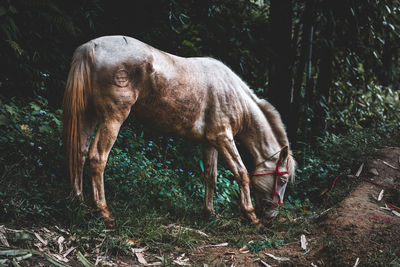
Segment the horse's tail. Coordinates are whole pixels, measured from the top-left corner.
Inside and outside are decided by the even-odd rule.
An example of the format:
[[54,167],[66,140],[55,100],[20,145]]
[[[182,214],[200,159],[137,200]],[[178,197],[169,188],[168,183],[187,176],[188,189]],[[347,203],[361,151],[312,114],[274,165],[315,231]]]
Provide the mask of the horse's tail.
[[83,126],[85,114],[88,110],[89,106],[89,100],[92,93],[92,75],[91,70],[94,58],[94,48],[90,42],[77,48],[74,54],[66,85],[63,101],[63,138],[66,154],[70,178],[72,183],[75,176],[78,175],[78,171],[81,151],[81,133]]

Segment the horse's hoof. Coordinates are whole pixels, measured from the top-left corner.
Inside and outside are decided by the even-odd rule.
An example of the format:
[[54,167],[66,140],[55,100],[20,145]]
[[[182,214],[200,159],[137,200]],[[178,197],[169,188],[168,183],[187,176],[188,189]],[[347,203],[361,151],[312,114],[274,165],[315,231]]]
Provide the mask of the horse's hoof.
[[111,229],[115,228],[115,223],[114,219],[104,219],[104,223],[107,228]]
[[257,218],[251,220],[251,225],[258,226],[262,225],[260,220]]

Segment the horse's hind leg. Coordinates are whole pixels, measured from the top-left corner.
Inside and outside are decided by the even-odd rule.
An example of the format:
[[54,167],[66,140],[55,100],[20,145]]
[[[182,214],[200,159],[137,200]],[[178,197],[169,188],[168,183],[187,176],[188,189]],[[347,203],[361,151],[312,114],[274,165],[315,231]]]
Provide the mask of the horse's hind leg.
[[226,161],[234,175],[235,178],[239,186],[240,191],[241,203],[241,208],[248,218],[251,220],[252,224],[259,224],[260,222],[255,213],[253,205],[251,201],[250,192],[250,179],[246,168],[243,163],[235,144],[232,134],[229,132],[225,132],[217,135],[214,140],[216,146]]
[[99,123],[98,129],[94,140],[89,153],[92,179],[93,195],[94,201],[97,208],[100,212],[107,226],[112,227],[114,226],[114,220],[111,214],[108,209],[105,197],[104,184],[104,171],[110,151],[116,139],[121,125],[123,121],[112,118],[110,118]]
[[79,159],[80,157],[79,165],[77,169],[77,173],[72,182],[72,184],[75,196],[81,201],[83,201],[83,183],[82,185],[83,177],[83,170],[86,159],[88,155],[89,147],[96,123],[94,116],[91,118],[85,118],[82,122],[82,129],[80,135],[80,143],[81,145],[79,153]]
[[217,171],[218,151],[212,146],[208,144],[203,146],[203,155],[204,169],[205,191],[205,207],[207,212],[211,215],[215,215],[213,204],[213,197],[217,179]]

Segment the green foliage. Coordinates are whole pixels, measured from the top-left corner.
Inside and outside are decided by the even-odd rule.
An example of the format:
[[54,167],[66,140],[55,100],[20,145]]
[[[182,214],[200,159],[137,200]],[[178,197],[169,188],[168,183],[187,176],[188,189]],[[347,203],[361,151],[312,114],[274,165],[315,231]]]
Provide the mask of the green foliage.
[[[42,219],[46,218],[52,213],[49,206],[46,202],[48,199],[48,193],[43,189],[47,187],[49,181],[54,183],[56,180],[56,175],[62,174],[63,161],[60,136],[61,131],[60,110],[50,111],[47,106],[45,99],[39,97],[36,101],[19,101],[13,100],[5,102],[5,100],[1,99],[0,118],[0,130],[1,134],[0,143],[1,150],[0,157],[0,161],[4,163],[1,167],[1,185],[0,195],[2,196],[0,201],[1,211],[5,213],[2,219],[15,219],[22,220],[29,218],[33,215],[42,217]],[[60,199],[54,201],[59,204]]]
[[336,81],[336,94],[330,98],[330,109],[327,115],[327,132],[344,133],[352,129],[377,128],[385,128],[392,127],[398,124],[400,117],[398,110],[400,110],[400,105],[399,92],[389,87],[385,87],[373,84],[368,84],[365,89],[351,89],[352,85],[349,81],[345,84]]
[[275,249],[285,244],[284,240],[280,239],[277,240],[265,238],[265,239],[260,240],[248,243],[247,246],[249,250],[250,251],[254,253],[258,253],[266,248],[273,249]]

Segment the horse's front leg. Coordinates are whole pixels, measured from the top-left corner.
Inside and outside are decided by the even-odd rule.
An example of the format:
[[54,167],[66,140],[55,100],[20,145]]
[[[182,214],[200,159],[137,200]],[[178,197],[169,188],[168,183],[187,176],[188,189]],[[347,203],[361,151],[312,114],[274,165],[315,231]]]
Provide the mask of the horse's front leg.
[[217,171],[218,151],[214,147],[209,144],[203,145],[203,154],[204,170],[205,192],[205,207],[207,212],[211,215],[215,215],[213,204],[213,197],[217,179]]
[[222,154],[234,175],[235,178],[239,186],[240,191],[241,205],[242,210],[250,220],[251,220],[252,224],[258,224],[261,222],[257,217],[251,200],[250,193],[250,179],[246,168],[240,156],[236,146],[232,135],[229,131],[225,133],[219,134],[216,138],[216,144],[218,148],[218,151]]

